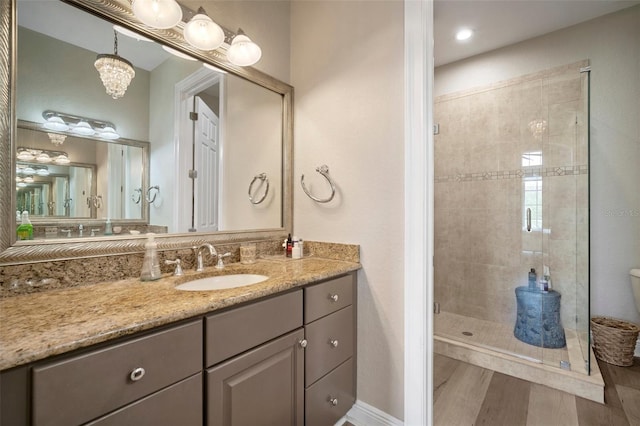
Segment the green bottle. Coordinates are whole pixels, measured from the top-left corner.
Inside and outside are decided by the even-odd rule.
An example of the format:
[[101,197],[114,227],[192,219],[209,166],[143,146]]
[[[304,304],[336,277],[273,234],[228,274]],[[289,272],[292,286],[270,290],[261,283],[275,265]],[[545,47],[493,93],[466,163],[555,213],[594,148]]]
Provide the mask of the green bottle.
[[17,229],[17,240],[33,240],[33,226],[29,219],[29,215],[28,211],[22,211],[21,222]]

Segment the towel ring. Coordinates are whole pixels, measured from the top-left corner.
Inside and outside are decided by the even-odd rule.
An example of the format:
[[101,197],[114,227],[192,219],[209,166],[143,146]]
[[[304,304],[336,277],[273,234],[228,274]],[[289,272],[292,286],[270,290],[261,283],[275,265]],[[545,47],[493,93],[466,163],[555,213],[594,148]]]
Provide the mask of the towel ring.
[[[269,189],[269,181],[267,177],[266,173],[261,173],[255,176],[251,182],[248,189],[248,194],[250,202],[255,205],[262,203],[265,199],[268,193]],[[255,201],[252,195],[252,188],[254,184],[257,180],[261,180],[264,184],[266,181],[266,188],[261,198]]]
[[[148,189],[146,192],[145,200],[150,204],[151,204],[155,201],[158,194],[159,194],[160,190],[158,185],[156,185],[148,188]],[[155,189],[157,192],[154,193],[153,198],[150,198],[150,194],[153,189]]]
[[[142,188],[138,188],[134,189],[134,194],[131,195],[131,199],[135,204],[139,204],[141,202],[142,194]],[[136,195],[137,192],[137,197]]]
[[327,165],[323,165],[316,168],[316,172],[320,173],[328,182],[331,188],[331,194],[328,198],[322,199],[316,197],[311,194],[307,189],[304,183],[304,174],[301,175],[301,180],[300,180],[302,188],[308,197],[309,196],[312,200],[321,203],[326,203],[330,201],[334,198],[336,189],[333,181],[329,175],[329,169]]

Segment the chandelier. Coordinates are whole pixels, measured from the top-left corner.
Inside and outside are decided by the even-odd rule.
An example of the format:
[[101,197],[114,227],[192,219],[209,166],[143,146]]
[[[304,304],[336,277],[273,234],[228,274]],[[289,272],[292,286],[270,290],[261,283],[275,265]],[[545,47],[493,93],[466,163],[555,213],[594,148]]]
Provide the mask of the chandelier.
[[116,99],[123,97],[131,81],[135,77],[135,72],[131,63],[118,55],[117,48],[117,34],[114,29],[114,54],[99,54],[94,64],[106,89],[107,94]]

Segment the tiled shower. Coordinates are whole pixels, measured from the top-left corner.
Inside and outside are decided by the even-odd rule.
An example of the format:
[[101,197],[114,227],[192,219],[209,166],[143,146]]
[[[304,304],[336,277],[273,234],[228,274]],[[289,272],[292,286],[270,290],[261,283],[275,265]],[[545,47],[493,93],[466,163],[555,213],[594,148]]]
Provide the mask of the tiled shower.
[[[583,363],[576,364],[574,355],[572,370],[588,373],[589,282],[589,122],[589,73],[587,60],[470,90],[443,95],[435,99],[434,122],[438,124],[435,139],[435,299],[441,313],[435,316],[436,332],[461,341],[556,366],[571,353],[582,355]],[[549,270],[552,288],[561,295],[560,318],[567,335],[567,349],[547,350],[517,341],[512,337],[517,310],[515,288],[527,285],[528,273],[533,267],[541,279],[545,265]],[[469,337],[475,333],[464,329],[464,322],[482,326],[487,337]],[[446,329],[445,323],[453,324],[453,329]]]

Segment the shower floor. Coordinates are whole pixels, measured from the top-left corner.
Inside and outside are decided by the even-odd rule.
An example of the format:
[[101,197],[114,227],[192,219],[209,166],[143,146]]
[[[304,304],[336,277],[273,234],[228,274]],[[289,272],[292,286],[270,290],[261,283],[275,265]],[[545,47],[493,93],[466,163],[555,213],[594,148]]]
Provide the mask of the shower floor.
[[[517,339],[513,334],[513,325],[477,319],[447,312],[434,315],[435,323],[434,331],[437,335],[515,356],[534,362],[539,362],[560,368],[560,361],[567,361],[573,370],[586,373],[585,363],[582,359],[580,347],[574,349],[570,346],[579,344],[575,330],[565,329],[567,346],[559,349],[542,348],[525,343]],[[570,349],[578,350],[578,359],[570,355]]]
[[[570,329],[565,329],[567,347],[560,349],[551,349],[541,348],[521,342],[513,336],[513,325],[497,323],[442,311],[434,316],[434,352],[449,357],[536,383],[541,384],[598,402],[604,403],[604,382],[593,353],[589,350],[592,372],[588,375],[580,347],[586,347],[586,340]],[[560,361],[570,361],[570,370],[560,368]]]

